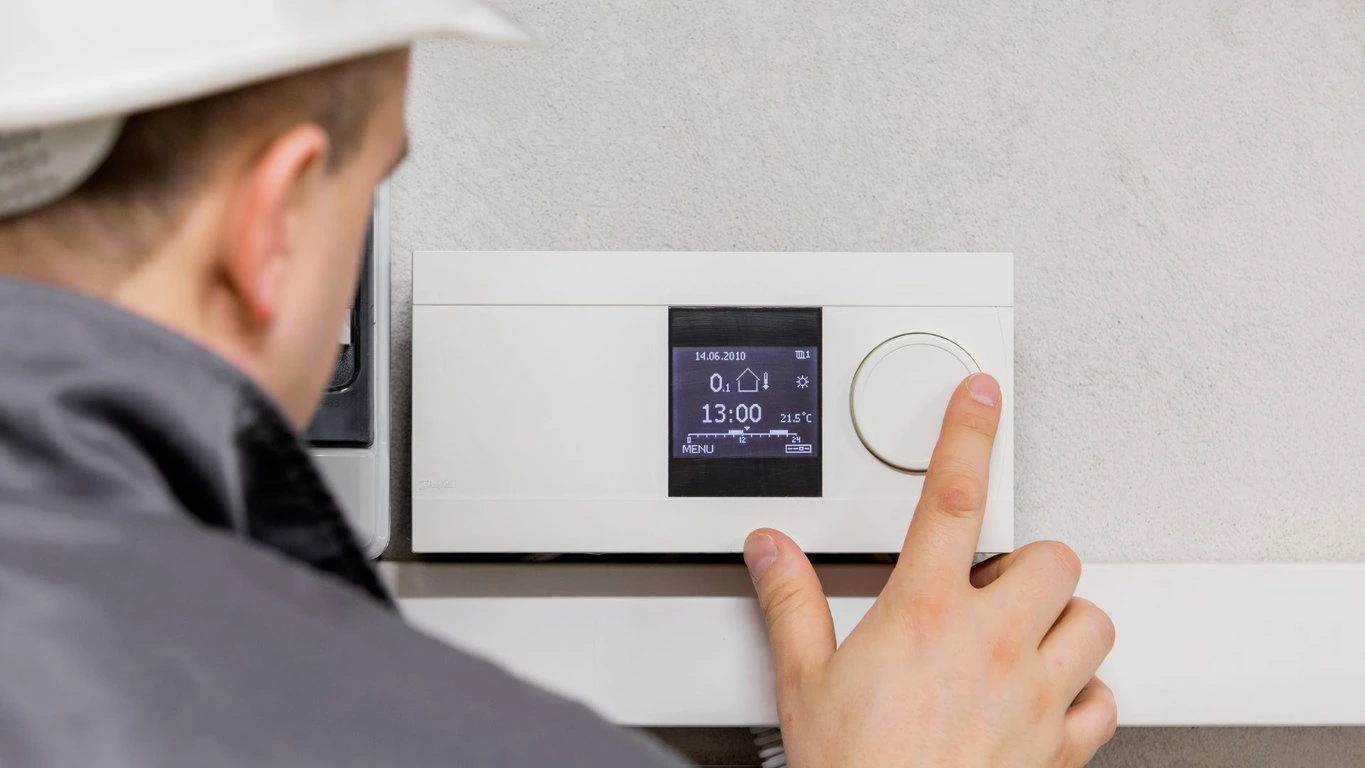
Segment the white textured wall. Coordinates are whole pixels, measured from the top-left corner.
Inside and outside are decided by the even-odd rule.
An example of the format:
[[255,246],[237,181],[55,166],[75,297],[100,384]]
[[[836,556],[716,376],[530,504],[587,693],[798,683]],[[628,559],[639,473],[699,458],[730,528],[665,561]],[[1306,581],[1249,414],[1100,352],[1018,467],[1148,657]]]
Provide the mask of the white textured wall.
[[[1017,254],[1017,526],[1020,539],[1061,538],[1091,561],[1365,559],[1365,79],[1365,7],[1354,0],[1061,2],[736,0],[520,0],[506,6],[544,32],[548,46],[523,52],[445,43],[423,47],[416,60],[411,119],[414,155],[395,181],[393,218],[398,512],[405,511],[409,260],[413,249],[1009,250]],[[1365,734],[1348,730],[1311,735],[1271,731],[1147,732],[1121,737],[1102,765],[1335,765],[1365,761]]]

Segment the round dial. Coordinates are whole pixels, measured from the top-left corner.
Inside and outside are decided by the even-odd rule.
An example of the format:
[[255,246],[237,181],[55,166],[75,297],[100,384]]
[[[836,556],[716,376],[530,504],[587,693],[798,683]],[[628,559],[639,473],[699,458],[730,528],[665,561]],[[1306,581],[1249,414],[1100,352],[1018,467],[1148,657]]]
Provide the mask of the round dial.
[[868,354],[854,375],[850,403],[855,430],[866,449],[887,465],[907,472],[925,472],[941,428],[944,412],[952,394],[965,377],[980,370],[973,358],[961,347],[947,338],[929,333],[908,333],[885,340]]

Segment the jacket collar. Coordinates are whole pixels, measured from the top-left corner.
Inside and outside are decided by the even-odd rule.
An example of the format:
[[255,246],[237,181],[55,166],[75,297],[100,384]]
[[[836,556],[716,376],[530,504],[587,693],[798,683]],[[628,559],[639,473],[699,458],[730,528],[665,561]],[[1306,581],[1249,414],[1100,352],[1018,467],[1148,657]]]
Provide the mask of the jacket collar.
[[206,349],[162,327],[100,301],[44,285],[0,279],[0,499],[40,508],[60,508],[88,514],[148,515],[195,522],[219,528],[342,579],[386,603],[391,601],[295,432],[273,401],[239,370]]

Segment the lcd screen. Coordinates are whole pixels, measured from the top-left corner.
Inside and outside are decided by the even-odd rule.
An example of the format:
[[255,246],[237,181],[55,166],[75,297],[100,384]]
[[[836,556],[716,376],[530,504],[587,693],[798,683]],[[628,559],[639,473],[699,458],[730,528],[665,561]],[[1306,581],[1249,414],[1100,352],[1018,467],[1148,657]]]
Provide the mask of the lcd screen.
[[669,313],[669,395],[666,414],[669,419],[669,495],[673,497],[819,497],[822,489],[822,412],[821,307],[672,307]]
[[818,446],[820,391],[818,349],[812,347],[738,346],[716,347],[673,347],[672,376],[673,458],[808,458],[817,455]]

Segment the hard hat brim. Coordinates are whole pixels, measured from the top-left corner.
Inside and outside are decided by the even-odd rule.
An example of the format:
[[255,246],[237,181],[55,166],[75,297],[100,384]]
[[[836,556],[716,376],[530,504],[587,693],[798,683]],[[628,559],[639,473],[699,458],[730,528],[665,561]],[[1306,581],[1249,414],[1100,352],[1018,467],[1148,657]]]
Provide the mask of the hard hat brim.
[[400,48],[425,38],[460,37],[499,43],[530,43],[535,38],[522,26],[480,0],[41,0],[0,5],[0,220],[35,210],[64,197],[99,166],[127,116],[377,52]]
[[138,0],[131,2],[46,0],[36,3],[9,3],[0,13],[0,133],[122,116],[381,51],[402,47],[420,39],[459,37],[498,43],[526,44],[536,39],[526,29],[492,6],[477,0],[233,0],[226,2],[171,0]]

